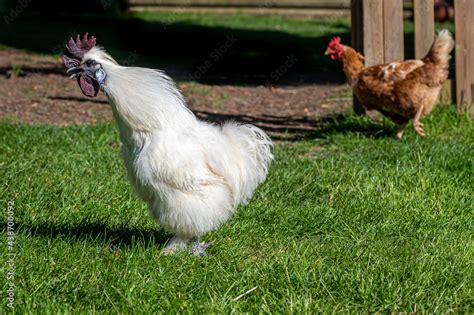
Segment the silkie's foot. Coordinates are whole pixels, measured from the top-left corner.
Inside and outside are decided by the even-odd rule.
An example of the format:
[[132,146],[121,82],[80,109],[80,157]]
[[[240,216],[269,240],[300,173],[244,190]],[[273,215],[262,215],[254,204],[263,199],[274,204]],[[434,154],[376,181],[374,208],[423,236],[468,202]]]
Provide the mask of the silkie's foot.
[[213,241],[206,243],[201,243],[198,238],[193,238],[191,245],[192,253],[193,255],[202,257],[203,256],[205,255],[205,250],[214,243]]
[[188,240],[183,239],[176,236],[174,236],[169,240],[167,245],[163,250],[163,254],[166,255],[170,255],[175,253],[176,251],[186,249],[188,244]]

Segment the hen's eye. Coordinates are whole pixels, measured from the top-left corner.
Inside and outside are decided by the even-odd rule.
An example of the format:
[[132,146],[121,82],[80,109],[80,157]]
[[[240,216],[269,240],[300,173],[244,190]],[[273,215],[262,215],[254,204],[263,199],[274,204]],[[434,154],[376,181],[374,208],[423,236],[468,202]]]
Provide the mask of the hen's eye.
[[86,63],[86,65],[90,67],[94,65],[96,63],[92,60],[87,60]]

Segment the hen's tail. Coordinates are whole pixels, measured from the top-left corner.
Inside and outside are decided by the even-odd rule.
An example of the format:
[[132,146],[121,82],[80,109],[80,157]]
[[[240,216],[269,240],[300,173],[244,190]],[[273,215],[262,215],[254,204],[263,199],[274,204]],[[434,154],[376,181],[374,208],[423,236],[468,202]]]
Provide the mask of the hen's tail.
[[222,129],[224,133],[229,139],[236,144],[238,157],[240,161],[240,176],[238,194],[235,198],[238,203],[245,203],[248,201],[259,184],[264,181],[268,173],[269,167],[273,157],[271,150],[272,142],[270,138],[260,129],[252,125],[246,124],[241,124],[229,122],[223,125]]
[[434,42],[427,55],[423,60],[425,63],[428,62],[434,63],[440,68],[445,69],[449,67],[449,59],[451,58],[450,54],[454,47],[454,41],[451,33],[447,30],[441,30],[437,35]]

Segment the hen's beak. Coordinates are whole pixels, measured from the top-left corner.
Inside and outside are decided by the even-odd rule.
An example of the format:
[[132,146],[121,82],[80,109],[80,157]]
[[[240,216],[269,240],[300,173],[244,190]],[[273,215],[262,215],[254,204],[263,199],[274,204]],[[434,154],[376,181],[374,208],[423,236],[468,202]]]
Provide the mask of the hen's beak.
[[331,54],[330,53],[328,49],[327,49],[324,54],[327,55]]

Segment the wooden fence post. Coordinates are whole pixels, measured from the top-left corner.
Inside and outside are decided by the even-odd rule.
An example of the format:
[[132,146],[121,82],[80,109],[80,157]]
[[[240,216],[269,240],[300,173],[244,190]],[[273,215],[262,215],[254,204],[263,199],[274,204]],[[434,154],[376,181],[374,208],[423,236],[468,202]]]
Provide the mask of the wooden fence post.
[[[470,67],[469,74],[470,72],[471,96],[471,102],[469,111],[471,115],[471,117],[474,117],[474,31],[471,29],[469,41],[469,46],[468,50],[470,58]],[[471,25],[471,28],[474,23],[474,3],[470,2],[470,20],[468,21],[468,25]]]
[[383,1],[379,0],[363,0],[363,43],[364,45],[363,54],[365,58],[365,65],[368,66],[384,63],[384,38]]
[[363,10],[363,0],[351,0],[351,46],[357,51],[363,53],[363,18],[362,14]]
[[383,0],[383,26],[384,34],[383,32],[384,40],[384,62],[387,63],[394,61],[399,61],[404,60],[404,40],[403,17],[403,0]]
[[455,0],[455,22],[456,54],[456,100],[458,111],[470,110],[471,114],[474,106],[472,106],[473,98],[474,74],[472,73],[474,68],[474,35],[473,37],[474,31],[472,28],[474,21],[474,3],[470,0]]
[[403,0],[351,0],[352,38],[352,47],[363,54],[365,57],[365,65],[368,66],[402,60],[404,59],[404,44],[403,21]]
[[[425,57],[432,45],[435,37],[434,9],[433,0],[414,0],[414,5],[413,9],[414,11],[415,33],[415,59],[421,59]],[[438,101],[440,103],[454,103],[454,96],[452,92],[452,81],[448,79],[443,85]]]
[[[359,52],[363,54],[364,48],[363,23],[363,0],[351,0],[351,37],[352,47]],[[358,115],[365,115],[365,110],[358,100],[353,96],[353,108],[354,112]]]
[[433,0],[414,0],[414,11],[415,33],[415,59],[420,59],[424,57],[430,49],[434,39],[434,9]]

